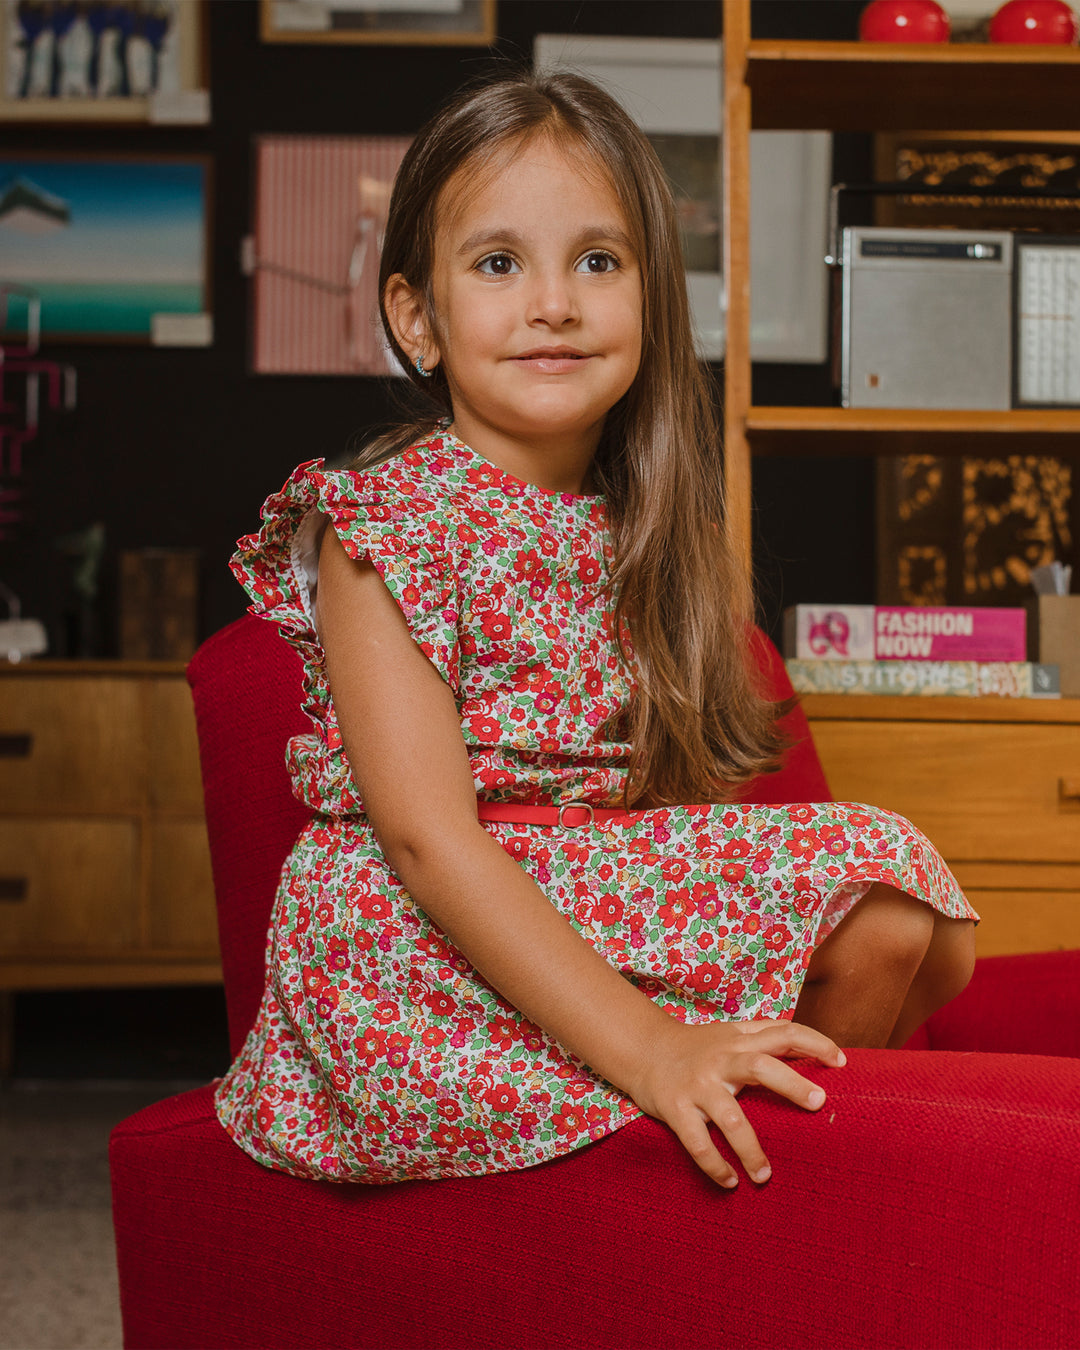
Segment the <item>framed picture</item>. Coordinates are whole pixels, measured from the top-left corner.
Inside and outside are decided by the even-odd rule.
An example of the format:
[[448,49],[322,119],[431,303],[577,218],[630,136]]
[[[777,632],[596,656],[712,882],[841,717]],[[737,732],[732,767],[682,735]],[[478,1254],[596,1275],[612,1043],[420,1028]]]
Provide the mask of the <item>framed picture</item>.
[[252,275],[254,307],[252,369],[259,374],[401,375],[401,371],[382,334],[378,313],[379,256],[393,181],[411,137],[267,135],[256,139],[256,197],[254,233],[246,250],[247,271]]
[[1022,606],[1031,594],[1030,571],[1055,560],[1071,561],[1080,531],[1080,503],[1075,456],[1004,455],[986,458],[913,454],[877,457],[876,599],[878,604]]
[[[1031,231],[1065,234],[1080,230],[1080,132],[1036,133],[1004,133],[929,131],[913,133],[881,132],[874,139],[875,181],[912,184],[912,195],[881,197],[875,205],[875,224],[901,228],[946,228]],[[934,196],[917,192],[919,185],[951,190],[945,195]],[[1011,195],[1010,188],[1020,188],[1033,195]],[[978,188],[977,195],[964,189]]]
[[208,222],[211,162],[205,157],[63,156],[0,155],[0,253],[3,257],[3,279],[12,289],[7,308],[9,330],[20,332],[25,328],[25,292],[39,296],[42,343],[78,341],[152,343],[159,345],[207,345],[211,340]]
[[[567,68],[593,79],[618,99],[649,137],[668,173],[680,213],[689,291],[699,353],[706,360],[721,360],[724,354],[726,303],[721,261],[720,142],[722,115],[722,62],[719,42],[695,39],[594,38],[544,34],[536,38],[533,63],[541,69]],[[827,357],[827,273],[825,262],[831,150],[831,135],[823,132],[754,132],[751,136],[751,352],[758,361],[822,363]]]
[[494,44],[496,33],[495,0],[308,0],[261,0],[261,35],[264,41],[294,43],[349,43],[484,46]]
[[202,0],[90,0],[77,4],[67,0],[0,0],[0,121],[51,122],[144,122],[197,123],[209,121],[209,101],[206,89],[205,14]]

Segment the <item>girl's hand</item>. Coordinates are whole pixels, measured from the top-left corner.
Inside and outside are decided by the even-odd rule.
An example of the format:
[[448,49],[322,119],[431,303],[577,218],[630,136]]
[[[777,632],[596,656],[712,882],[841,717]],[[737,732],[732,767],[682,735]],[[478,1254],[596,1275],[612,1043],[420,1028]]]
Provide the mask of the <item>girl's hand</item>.
[[669,1017],[670,1029],[664,1030],[640,1080],[629,1089],[634,1101],[648,1114],[668,1124],[698,1166],[721,1186],[737,1186],[738,1177],[711,1141],[706,1122],[712,1121],[726,1138],[754,1182],[766,1182],[772,1173],[757,1137],[735,1098],[744,1085],[762,1085],[808,1110],[820,1110],[826,1093],[782,1061],[784,1056],[808,1058],[836,1068],[846,1063],[843,1052],[828,1037],[809,1027],[787,1021],[719,1022],[689,1027]]

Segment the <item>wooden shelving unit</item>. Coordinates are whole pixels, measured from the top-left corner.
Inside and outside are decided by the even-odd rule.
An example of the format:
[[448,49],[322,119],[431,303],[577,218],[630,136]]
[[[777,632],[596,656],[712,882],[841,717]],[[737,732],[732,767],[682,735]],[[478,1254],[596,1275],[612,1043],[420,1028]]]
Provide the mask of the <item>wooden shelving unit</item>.
[[[756,129],[901,130],[977,130],[999,125],[1014,130],[1078,129],[1077,89],[1080,78],[1080,52],[1062,47],[965,45],[869,44],[856,42],[750,41],[746,49],[746,78],[753,96],[753,124]],[[741,7],[743,0],[732,0],[725,8],[725,38],[728,9]]]
[[915,453],[939,455],[971,453],[973,439],[980,439],[980,452],[1007,454],[1048,454],[1061,449],[1063,436],[1080,437],[1080,410],[1032,409],[988,411],[856,409],[809,407],[750,407],[745,410],[745,430],[755,454],[898,454]]
[[[749,0],[724,0],[724,264],[729,303],[725,381],[725,475],[730,518],[750,567],[751,455],[1054,453],[1080,444],[1080,410],[944,411],[753,406],[751,401],[749,172],[751,129],[983,132],[1080,132],[1080,52],[1059,48],[964,46],[911,46],[751,40]],[[976,938],[982,955],[1080,945],[1080,783],[1073,767],[1080,761],[1080,700],[988,699],[816,695],[802,700],[832,789],[841,800],[868,801],[908,816],[933,838],[985,919]]]
[[915,130],[1080,132],[1080,52],[1071,48],[969,45],[898,45],[849,42],[764,41],[751,39],[749,0],[724,0],[724,263],[729,299],[725,385],[725,474],[731,520],[750,566],[751,454],[959,454],[990,450],[1000,453],[1052,453],[1080,434],[1080,411],[1017,410],[991,413],[751,406],[749,182],[751,129]]

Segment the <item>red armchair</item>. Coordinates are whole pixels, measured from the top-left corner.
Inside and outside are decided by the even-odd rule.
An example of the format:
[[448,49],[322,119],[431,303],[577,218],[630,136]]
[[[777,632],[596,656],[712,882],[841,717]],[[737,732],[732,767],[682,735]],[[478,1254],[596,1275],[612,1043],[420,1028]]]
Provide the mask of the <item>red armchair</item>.
[[[1080,1323],[1080,951],[979,961],[970,989],[920,1033],[918,1050],[852,1052],[844,1071],[809,1070],[831,1093],[824,1111],[810,1116],[763,1092],[744,1096],[775,1171],[767,1187],[723,1192],[703,1178],[665,1127],[645,1118],[571,1157],[512,1174],[374,1188],[305,1181],[264,1170],[227,1138],[212,1112],[212,1085],[157,1103],[117,1126],[110,1145],[125,1345],[131,1350],[196,1347],[347,1347],[351,1350],[655,1347],[659,1346],[852,1348],[1075,1347]],[[191,663],[217,896],[231,1039],[235,1051],[253,1018],[261,991],[265,929],[281,863],[305,815],[287,789],[283,741],[307,725],[299,709],[299,663],[269,624],[248,617],[208,640]],[[802,738],[783,771],[755,785],[758,800],[821,799],[829,794],[799,711],[790,726]],[[787,690],[783,666],[771,645],[758,640],[764,670],[777,695]]]

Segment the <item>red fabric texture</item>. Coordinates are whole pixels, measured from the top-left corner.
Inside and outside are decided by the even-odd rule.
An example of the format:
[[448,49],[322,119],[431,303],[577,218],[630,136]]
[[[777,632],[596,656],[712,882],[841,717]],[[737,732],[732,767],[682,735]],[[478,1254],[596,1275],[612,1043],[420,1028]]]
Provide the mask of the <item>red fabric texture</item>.
[[[770,1184],[723,1193],[700,1175],[666,1127],[643,1119],[564,1159],[518,1173],[386,1187],[343,1186],[305,1181],[262,1169],[227,1138],[213,1114],[211,1086],[157,1103],[117,1126],[111,1142],[114,1212],[127,1350],[197,1347],[348,1347],[352,1350],[657,1347],[965,1348],[1074,1347],[1080,1318],[1080,1059],[1078,1041],[1077,994],[1080,952],[982,960],[970,988],[915,1041],[935,1051],[855,1051],[844,1071],[806,1070],[830,1092],[825,1109],[810,1116],[768,1094],[747,1091],[743,1099],[775,1168]],[[235,1049],[254,1016],[261,991],[266,929],[279,869],[306,813],[288,793],[283,742],[307,726],[299,706],[299,661],[267,623],[248,617],[209,640],[191,663],[218,900],[231,1038]],[[829,793],[809,739],[794,749],[785,768],[751,790],[759,801],[822,799]],[[787,692],[783,664],[765,638],[754,638],[775,697]],[[798,708],[789,717],[794,736],[806,725]]]
[[265,941],[280,871],[291,846],[311,813],[292,796],[285,763],[285,746],[290,737],[310,731],[311,723],[302,710],[302,664],[299,656],[267,621],[247,616],[221,630],[200,647],[187,669],[195,707],[229,1023],[230,1049],[235,1055],[254,1020],[263,993]]
[[700,1175],[664,1126],[642,1119],[577,1154],[525,1172],[387,1187],[335,1186],[263,1171],[226,1137],[213,1116],[209,1087],[147,1108],[117,1128],[111,1145],[126,1345],[132,1347],[349,1347],[353,1350],[454,1350],[665,1346],[859,1348],[1073,1347],[1080,1311],[1076,1250],[1080,1249],[1080,1062],[1055,1058],[862,1051],[841,1071],[811,1070],[831,1094],[823,1111],[810,1117],[766,1094],[746,1093],[746,1104],[774,1166],[774,1180],[760,1190],[743,1181],[734,1193],[722,1192]]

